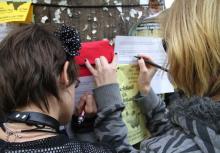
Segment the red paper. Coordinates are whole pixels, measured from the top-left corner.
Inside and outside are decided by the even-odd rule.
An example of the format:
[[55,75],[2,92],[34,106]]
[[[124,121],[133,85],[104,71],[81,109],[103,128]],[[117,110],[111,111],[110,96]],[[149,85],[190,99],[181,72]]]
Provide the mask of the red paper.
[[95,59],[100,57],[101,56],[105,56],[107,58],[108,62],[111,62],[113,58],[114,54],[114,47],[109,44],[109,40],[100,40],[102,41],[98,41],[88,42],[82,43],[82,47],[80,51],[80,56],[76,56],[75,58],[76,64],[79,64],[80,68],[80,76],[87,76],[91,75],[91,74],[87,68],[86,69],[85,63],[85,59],[89,60],[91,64],[95,64]]

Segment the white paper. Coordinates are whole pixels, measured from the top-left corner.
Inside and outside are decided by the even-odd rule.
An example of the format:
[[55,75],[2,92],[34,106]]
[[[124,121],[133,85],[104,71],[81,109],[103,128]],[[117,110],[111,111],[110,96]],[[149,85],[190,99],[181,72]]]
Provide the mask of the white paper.
[[165,0],[165,5],[166,9],[170,8],[171,7],[173,2],[175,1],[173,0]]
[[[162,39],[160,38],[149,37],[129,36],[117,36],[115,40],[115,50],[118,54],[118,60],[119,64],[132,64],[137,63],[137,59],[133,56],[141,55],[140,54],[146,55],[152,58],[153,61],[159,65],[164,66],[166,65],[167,61],[167,57],[162,45]],[[172,92],[175,90],[174,89],[169,80],[166,72],[161,71],[159,68],[153,79],[151,83],[152,88],[154,89],[155,93],[159,94]]]
[[147,5],[149,2],[149,0],[140,0],[140,5]]
[[75,97],[75,102],[77,105],[79,101],[81,96],[86,93],[88,93],[92,94],[92,90],[93,90],[95,86],[94,77],[92,76],[84,76],[86,77],[81,77],[79,78],[80,82],[79,86],[80,87],[76,88]]
[[9,24],[3,23],[1,24],[0,25],[0,41],[2,41],[12,29],[16,27],[17,26],[13,24]]

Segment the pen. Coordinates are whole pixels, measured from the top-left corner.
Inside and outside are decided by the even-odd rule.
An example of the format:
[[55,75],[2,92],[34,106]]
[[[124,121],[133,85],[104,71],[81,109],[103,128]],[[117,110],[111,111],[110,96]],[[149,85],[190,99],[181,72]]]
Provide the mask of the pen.
[[[145,63],[151,65],[164,71],[168,72],[168,69],[165,68],[150,61],[144,59]],[[140,59],[142,58],[138,56],[134,56],[135,58]]]
[[85,113],[84,109],[86,108],[84,108],[85,106],[84,104],[83,109],[78,118],[78,124],[82,124],[83,120],[84,122],[85,117]]

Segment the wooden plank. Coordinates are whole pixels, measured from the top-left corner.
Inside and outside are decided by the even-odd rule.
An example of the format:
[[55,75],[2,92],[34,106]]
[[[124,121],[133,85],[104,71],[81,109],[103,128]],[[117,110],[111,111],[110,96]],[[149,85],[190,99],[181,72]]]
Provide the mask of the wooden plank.
[[[58,4],[62,5],[62,4],[70,6],[102,6],[115,5],[115,0],[49,0],[51,1],[47,0],[48,1],[44,0],[34,0],[33,2],[37,4]],[[139,5],[140,0],[116,0],[116,2],[121,3],[123,5]]]
[[[74,26],[80,31],[82,40],[85,41],[99,40],[104,38],[113,39],[117,35],[128,35],[130,28],[137,23],[140,19],[138,13],[143,13],[143,16],[148,16],[148,8],[145,6],[140,6],[139,4],[140,0],[50,0],[33,0],[34,6],[35,22],[38,23],[42,22],[42,17],[48,17],[47,23],[56,24],[60,24],[64,23],[68,25]],[[123,5],[120,7],[116,7],[115,1]],[[164,0],[158,0],[162,4]],[[152,1],[158,1],[156,0],[152,0]],[[50,3],[46,2],[50,1]],[[109,1],[109,3],[106,2]]]
[[[42,18],[42,17],[46,16],[49,18],[46,23],[56,24],[60,24],[64,23],[68,25],[74,26],[80,31],[81,35],[82,41],[89,41],[98,40],[106,38],[108,39],[112,39],[117,35],[128,35],[129,30],[134,24],[138,22],[138,15],[136,14],[134,18],[130,16],[130,12],[132,9],[136,11],[142,11],[143,15],[146,16],[147,14],[147,9],[144,7],[130,7],[122,8],[123,12],[123,14],[120,13],[117,8],[108,8],[108,10],[103,10],[103,8],[69,8],[49,7],[36,6],[34,7],[35,21],[36,23],[40,23]],[[72,15],[71,17],[70,13],[71,11]],[[60,14],[60,19],[59,17]]]

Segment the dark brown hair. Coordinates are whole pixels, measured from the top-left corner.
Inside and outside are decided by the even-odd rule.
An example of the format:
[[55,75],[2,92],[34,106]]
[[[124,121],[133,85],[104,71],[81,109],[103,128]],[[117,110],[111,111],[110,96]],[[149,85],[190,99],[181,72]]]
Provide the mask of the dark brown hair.
[[[0,44],[0,108],[4,114],[12,111],[17,108],[26,106],[30,102],[42,109],[42,106],[45,106],[48,111],[48,102],[47,100],[48,96],[53,96],[60,100],[59,90],[60,86],[58,79],[63,69],[64,64],[66,60],[66,55],[61,45],[61,43],[56,37],[53,32],[53,27],[47,25],[30,24],[32,25],[23,26],[9,34]],[[75,65],[74,60],[70,60],[70,64],[68,70],[70,85],[77,79],[77,70]]]

